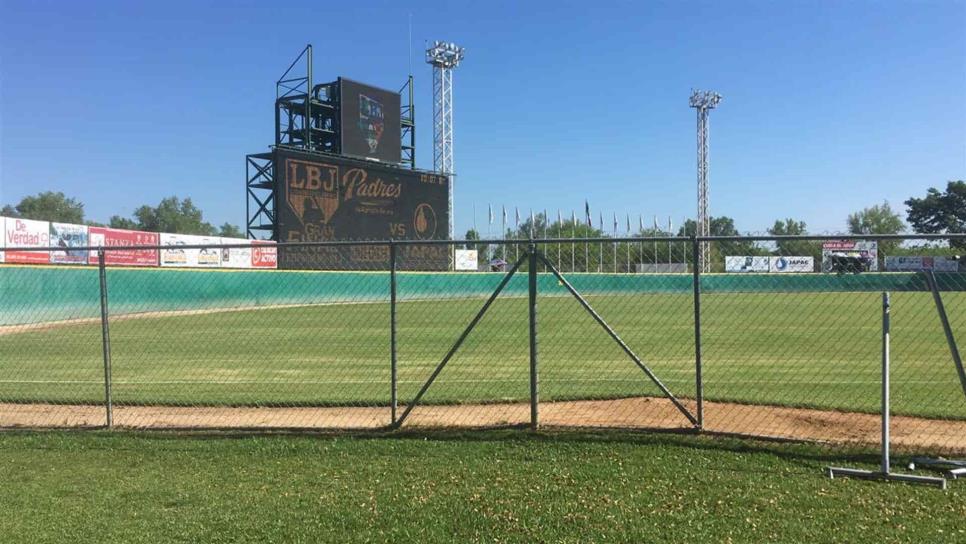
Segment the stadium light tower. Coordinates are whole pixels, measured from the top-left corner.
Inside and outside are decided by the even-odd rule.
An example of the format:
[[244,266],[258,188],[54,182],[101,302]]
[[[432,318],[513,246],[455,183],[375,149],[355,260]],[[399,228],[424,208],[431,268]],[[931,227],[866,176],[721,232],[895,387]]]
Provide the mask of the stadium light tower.
[[426,51],[426,63],[433,65],[434,127],[434,170],[440,173],[447,174],[449,186],[448,194],[449,238],[454,239],[453,196],[454,189],[453,124],[452,72],[464,58],[464,49],[450,42],[435,41]]
[[[722,99],[721,95],[712,91],[691,90],[689,105],[697,110],[697,199],[698,203],[697,236],[710,236],[709,193],[708,168],[708,124],[709,110],[714,109]],[[699,263],[701,272],[710,272],[710,242],[701,242],[699,249]]]

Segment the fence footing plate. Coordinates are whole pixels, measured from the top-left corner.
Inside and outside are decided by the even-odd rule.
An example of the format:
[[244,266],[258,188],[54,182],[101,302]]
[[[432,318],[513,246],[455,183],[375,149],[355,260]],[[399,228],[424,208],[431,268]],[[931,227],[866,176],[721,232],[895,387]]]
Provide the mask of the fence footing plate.
[[927,485],[932,485],[944,490],[947,488],[947,479],[940,477],[935,477],[904,474],[856,469],[840,467],[826,467],[826,473],[831,480],[837,477],[852,477],[864,479],[882,480],[889,481],[897,481]]

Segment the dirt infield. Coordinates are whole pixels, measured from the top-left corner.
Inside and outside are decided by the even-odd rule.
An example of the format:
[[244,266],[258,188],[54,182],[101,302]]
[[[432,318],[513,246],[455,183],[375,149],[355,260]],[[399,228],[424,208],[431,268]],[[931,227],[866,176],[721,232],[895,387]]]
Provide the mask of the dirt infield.
[[[297,408],[117,406],[113,409],[114,425],[121,428],[276,429],[384,429],[390,422],[389,407],[301,407]],[[714,402],[705,402],[704,407],[706,431],[849,444],[878,444],[880,436],[880,419],[878,415],[820,410]],[[657,429],[689,429],[692,425],[668,400],[646,397],[610,400],[544,402],[540,404],[540,424],[547,427]],[[529,403],[475,404],[415,407],[403,428],[471,428],[524,424],[530,421]],[[105,420],[105,407],[88,405],[0,404],[0,428],[103,427]],[[896,447],[961,452],[966,452],[966,421],[956,421],[894,416],[892,420],[892,444]],[[694,411],[693,402],[684,401],[690,411]]]

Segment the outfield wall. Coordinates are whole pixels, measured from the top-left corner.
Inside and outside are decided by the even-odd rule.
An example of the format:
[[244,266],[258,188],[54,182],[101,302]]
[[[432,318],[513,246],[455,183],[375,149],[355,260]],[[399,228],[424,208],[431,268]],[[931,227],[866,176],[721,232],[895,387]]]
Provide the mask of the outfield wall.
[[[109,302],[111,315],[163,311],[221,309],[299,304],[389,302],[389,272],[152,269],[110,268],[108,272]],[[99,317],[98,269],[84,267],[26,266],[0,266],[0,326]],[[803,274],[743,274],[702,274],[701,285],[703,293],[747,293],[925,291],[927,287],[923,275],[915,273],[870,273],[855,275]],[[399,300],[485,297],[493,291],[503,277],[502,273],[399,272],[397,293]],[[597,274],[573,273],[565,276],[581,292],[612,295],[659,293],[692,294],[692,276],[683,274]],[[961,274],[936,274],[942,290],[966,290],[966,277]],[[564,295],[566,291],[553,276],[541,273],[538,288],[543,295]],[[508,296],[524,296],[527,291],[526,273],[518,273],[505,288]]]

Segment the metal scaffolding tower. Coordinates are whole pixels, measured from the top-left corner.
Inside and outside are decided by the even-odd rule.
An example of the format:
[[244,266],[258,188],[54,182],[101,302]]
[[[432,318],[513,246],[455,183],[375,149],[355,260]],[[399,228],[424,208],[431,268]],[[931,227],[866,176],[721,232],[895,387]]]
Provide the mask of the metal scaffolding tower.
[[426,62],[433,66],[434,124],[434,169],[441,174],[446,174],[449,181],[449,238],[454,239],[453,203],[454,181],[453,134],[452,70],[459,65],[464,55],[464,49],[448,42],[435,41],[426,51]]
[[[722,98],[719,94],[709,91],[692,90],[689,105],[697,110],[697,199],[698,205],[697,236],[710,236],[708,162],[708,124],[709,110],[715,108]],[[705,241],[700,244],[699,251],[699,263],[694,264],[703,272],[710,272],[711,265],[710,252],[710,242]]]

